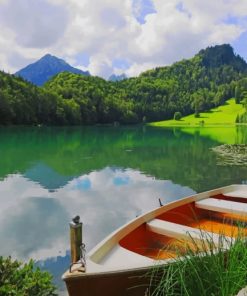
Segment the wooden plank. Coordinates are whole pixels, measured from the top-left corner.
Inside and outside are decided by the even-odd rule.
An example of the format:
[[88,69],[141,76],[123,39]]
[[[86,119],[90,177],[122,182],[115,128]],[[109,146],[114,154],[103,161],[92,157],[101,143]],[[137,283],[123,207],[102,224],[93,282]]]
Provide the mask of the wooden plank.
[[191,227],[180,224],[170,222],[158,219],[154,219],[147,223],[147,229],[150,231],[163,235],[179,239],[187,239],[190,237],[197,240],[206,240],[210,242],[212,241],[216,244],[218,244],[220,240],[220,238],[218,234]]
[[233,191],[226,193],[224,193],[224,196],[231,197],[236,197],[246,199],[247,197],[247,190],[240,189],[238,190]]
[[245,203],[236,202],[232,201],[222,200],[214,198],[209,198],[196,202],[195,203],[196,207],[202,209],[218,212],[225,213],[243,215],[241,216],[246,216],[247,214],[247,204]]

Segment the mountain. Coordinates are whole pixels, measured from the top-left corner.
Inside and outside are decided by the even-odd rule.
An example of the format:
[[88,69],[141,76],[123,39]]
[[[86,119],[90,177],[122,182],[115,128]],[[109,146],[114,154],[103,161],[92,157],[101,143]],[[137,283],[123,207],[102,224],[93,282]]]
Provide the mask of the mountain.
[[202,58],[202,63],[205,67],[212,68],[220,67],[223,65],[228,65],[233,67],[237,70],[246,72],[246,65],[247,65],[244,59],[238,55],[235,54],[231,45],[227,44],[222,44],[224,45],[218,45],[210,47],[207,48],[200,51],[197,55],[198,56]]
[[108,80],[114,82],[119,81],[123,81],[121,80],[127,79],[126,73],[125,75],[124,73],[120,75],[112,74],[108,79]]
[[55,75],[62,72],[69,72],[82,75],[88,76],[91,74],[87,71],[85,72],[79,69],[75,68],[71,66],[63,60],[49,54],[47,54],[34,63],[29,65],[15,73],[16,76],[19,76],[28,81],[38,86],[42,85]]
[[[196,68],[201,68],[201,71],[198,71],[200,75],[206,74],[210,72],[217,72],[225,67],[231,68],[233,70],[239,73],[243,73],[247,74],[247,64],[243,58],[235,54],[230,44],[226,44],[209,47],[199,51],[200,52],[190,59],[177,62],[170,66],[162,67],[158,67],[154,69],[145,72],[141,74],[141,76],[150,77],[161,77],[167,79],[171,75],[178,76],[180,71],[187,73],[192,71],[196,72]],[[187,81],[194,78],[186,76]]]
[[204,111],[223,104],[226,100],[235,96],[235,92],[238,81],[247,77],[247,64],[244,59],[234,53],[233,48],[228,44],[224,44],[206,48],[202,50],[191,59],[184,60],[177,62],[170,66],[154,68],[143,73],[135,80],[126,80],[122,81],[124,88],[128,88],[128,92],[134,94],[133,89],[138,89],[138,99],[135,99],[136,104],[140,99],[140,108],[144,109],[143,115],[149,121],[155,121],[173,118],[175,112],[180,112],[183,116],[191,114],[199,115],[200,111]]
[[192,114],[196,117],[200,117],[200,112],[222,105],[229,99],[235,97],[239,102],[247,97],[247,64],[240,56],[236,55],[230,45],[225,44],[218,46],[210,47],[202,50],[192,58],[175,63],[171,66],[161,67],[144,72],[138,77],[125,79],[115,84],[98,77],[80,75],[68,72],[63,72],[53,76],[43,87],[38,87],[20,78],[0,72],[0,124],[27,124],[66,125],[101,124],[119,122],[124,124],[165,120],[173,118],[176,112],[180,112],[182,116]]
[[45,86],[47,90],[57,94],[65,99],[68,99],[80,105],[82,123],[90,124],[97,123],[107,123],[117,121],[124,123],[130,123],[146,121],[158,121],[172,118],[176,112],[180,112],[183,116],[194,113],[197,117],[203,111],[224,104],[224,102],[234,96],[237,82],[247,76],[247,64],[242,58],[235,54],[231,46],[225,43],[224,45],[211,47],[201,51],[191,59],[183,60],[170,66],[161,67],[144,72],[138,77],[125,79],[116,83],[109,82],[95,77],[82,78],[77,75],[69,73],[61,73],[49,81]]

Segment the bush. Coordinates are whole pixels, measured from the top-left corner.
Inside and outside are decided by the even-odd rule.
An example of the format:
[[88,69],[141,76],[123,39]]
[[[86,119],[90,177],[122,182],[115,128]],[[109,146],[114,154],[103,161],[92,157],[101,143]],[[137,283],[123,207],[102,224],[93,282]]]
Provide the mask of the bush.
[[40,268],[34,267],[34,261],[30,260],[28,263],[24,264],[18,261],[12,261],[11,257],[6,258],[0,257],[0,295],[3,296],[53,296],[57,295],[55,286],[52,283],[52,276],[47,272],[41,271]]
[[194,117],[196,118],[200,118],[200,113],[199,112],[195,112]]
[[175,112],[174,115],[174,120],[178,120],[177,121],[181,119],[182,117],[182,116],[181,112]]

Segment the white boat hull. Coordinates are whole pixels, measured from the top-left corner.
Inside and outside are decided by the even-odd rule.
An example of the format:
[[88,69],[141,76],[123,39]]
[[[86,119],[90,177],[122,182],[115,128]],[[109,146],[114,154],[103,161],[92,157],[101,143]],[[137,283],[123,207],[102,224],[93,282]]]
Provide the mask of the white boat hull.
[[[247,185],[232,185],[194,195],[168,204],[147,213],[131,221],[117,230],[94,248],[87,256],[87,264],[85,272],[78,272],[76,266],[72,267],[72,272],[67,271],[62,277],[65,282],[70,296],[96,296],[100,295],[115,296],[128,295],[132,296],[139,295],[144,295],[149,287],[150,279],[150,270],[156,264],[163,265],[168,264],[175,259],[166,257],[157,260],[141,252],[139,253],[134,250],[125,247],[126,243],[122,243],[129,235],[141,227],[160,236],[164,235],[174,238],[180,238],[193,228],[189,226],[174,223],[171,221],[159,221],[155,219],[158,217],[166,217],[166,213],[177,208],[192,204],[198,207],[198,211],[206,211],[206,209],[200,209],[200,206],[205,208],[211,206],[210,211],[214,211],[213,207],[215,204],[215,210],[222,213],[227,211],[234,216],[234,207],[231,207],[231,202],[218,202],[210,200],[210,198],[219,195],[224,195],[224,199],[235,195],[237,201],[247,199]],[[220,205],[224,205],[224,210],[221,211]],[[217,238],[217,234],[213,234],[214,238]],[[242,214],[247,216],[247,207],[246,212]],[[206,202],[200,204],[204,199]],[[194,228],[195,233],[199,231]],[[236,208],[237,203],[233,202]],[[134,239],[139,240],[133,235]],[[247,206],[247,202],[243,207]],[[230,203],[229,211],[228,207]]]

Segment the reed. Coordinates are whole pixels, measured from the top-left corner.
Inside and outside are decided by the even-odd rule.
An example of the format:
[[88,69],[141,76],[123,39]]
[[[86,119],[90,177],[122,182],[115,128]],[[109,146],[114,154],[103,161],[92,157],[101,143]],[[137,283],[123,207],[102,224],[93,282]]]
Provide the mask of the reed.
[[247,285],[247,243],[241,228],[238,232],[238,236],[233,239],[226,238],[223,233],[219,234],[218,241],[208,235],[205,238],[205,233],[201,232],[201,240],[195,240],[190,237],[189,243],[185,242],[187,248],[186,253],[181,254],[181,251],[177,250],[177,254],[172,263],[161,267],[155,266],[151,272],[151,279],[149,295],[156,296],[164,295],[169,296],[185,295],[186,296],[232,296],[237,295],[238,291]]

